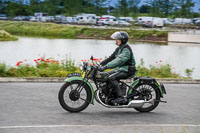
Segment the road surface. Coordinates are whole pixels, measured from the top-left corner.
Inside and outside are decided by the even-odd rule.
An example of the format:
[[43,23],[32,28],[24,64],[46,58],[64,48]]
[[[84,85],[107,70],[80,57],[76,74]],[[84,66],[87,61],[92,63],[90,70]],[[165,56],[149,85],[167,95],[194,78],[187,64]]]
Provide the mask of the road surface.
[[59,89],[62,85],[62,83],[0,83],[0,133],[67,133],[71,132],[76,133],[81,133],[85,132],[89,133],[100,132],[109,133],[113,132],[120,133],[130,133],[128,132],[142,133],[200,133],[200,84],[166,84],[167,95],[165,95],[163,100],[167,100],[168,104],[162,103],[152,112],[148,113],[140,113],[132,109],[110,109],[102,106],[95,102],[95,105],[90,105],[87,109],[80,113],[70,113],[63,110],[59,104],[57,96]]

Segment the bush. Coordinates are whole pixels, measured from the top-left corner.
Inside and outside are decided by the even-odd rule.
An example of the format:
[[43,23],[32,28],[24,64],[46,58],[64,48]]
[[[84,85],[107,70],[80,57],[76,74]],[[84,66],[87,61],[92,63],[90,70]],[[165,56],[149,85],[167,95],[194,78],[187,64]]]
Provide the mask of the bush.
[[142,58],[140,62],[140,63],[137,68],[138,72],[137,76],[149,76],[157,78],[184,78],[180,76],[180,75],[173,72],[172,71],[172,67],[168,64],[162,64],[162,62],[160,59],[160,64],[156,65],[157,66],[150,65],[150,68],[149,69],[145,67],[144,66],[144,62]]
[[0,76],[2,77],[6,76],[6,65],[2,63],[0,63]]
[[[18,61],[16,65],[18,67],[7,67],[5,64],[1,63],[0,66],[0,76],[3,77],[66,77],[69,73],[73,73],[76,72],[81,73],[81,70],[77,67],[75,66],[75,62],[70,59],[67,59],[63,61],[54,60],[53,58],[47,58],[41,57],[43,58],[36,59],[34,60],[35,64],[34,66],[29,66],[31,65],[26,64],[26,61]],[[145,68],[143,59],[141,59],[140,63],[137,67],[138,72],[136,76],[149,76],[157,78],[185,78],[180,76],[180,75],[173,72],[172,73],[172,68],[169,64],[165,64],[160,61],[155,65],[150,65],[148,69],[146,66]],[[186,68],[187,78],[190,78],[191,74],[192,74],[193,70],[187,69]]]
[[194,68],[190,69],[187,68],[185,71],[187,78],[191,78],[192,73],[194,70]]

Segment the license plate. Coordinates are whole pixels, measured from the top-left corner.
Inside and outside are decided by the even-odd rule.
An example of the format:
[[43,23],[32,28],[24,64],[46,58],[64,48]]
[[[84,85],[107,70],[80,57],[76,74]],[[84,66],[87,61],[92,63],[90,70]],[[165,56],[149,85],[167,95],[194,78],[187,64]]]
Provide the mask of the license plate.
[[81,73],[70,73],[70,75],[69,73],[67,77],[70,77],[68,78],[73,77],[81,77]]

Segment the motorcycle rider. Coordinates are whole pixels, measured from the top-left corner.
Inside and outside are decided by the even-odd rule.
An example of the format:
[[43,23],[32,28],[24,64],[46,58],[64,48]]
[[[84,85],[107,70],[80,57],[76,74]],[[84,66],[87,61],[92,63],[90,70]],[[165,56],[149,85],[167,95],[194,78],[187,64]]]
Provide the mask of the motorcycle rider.
[[103,71],[107,69],[111,69],[116,68],[113,70],[108,72],[109,76],[109,82],[115,90],[116,92],[117,97],[116,99],[111,101],[113,103],[117,103],[119,104],[124,103],[128,100],[127,99],[123,97],[121,89],[118,82],[121,79],[125,79],[135,74],[136,70],[135,65],[136,64],[133,53],[131,47],[127,44],[129,37],[128,33],[124,31],[120,31],[113,33],[111,36],[111,38],[116,40],[116,43],[118,46],[112,54],[111,56],[110,56],[102,62],[101,63],[101,67],[98,68],[100,69],[98,70]]

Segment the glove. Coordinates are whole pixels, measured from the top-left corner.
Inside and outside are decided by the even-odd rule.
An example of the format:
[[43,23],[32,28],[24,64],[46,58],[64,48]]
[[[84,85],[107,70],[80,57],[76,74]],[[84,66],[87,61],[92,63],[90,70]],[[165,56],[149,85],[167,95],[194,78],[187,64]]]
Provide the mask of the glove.
[[107,66],[101,66],[97,69],[101,72],[102,72],[107,69]]

